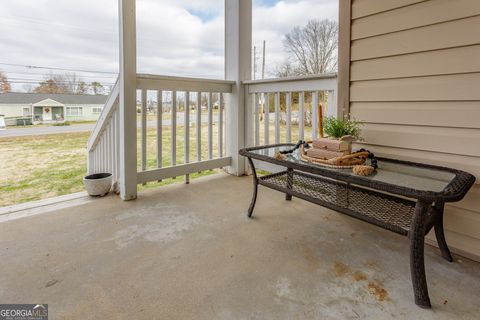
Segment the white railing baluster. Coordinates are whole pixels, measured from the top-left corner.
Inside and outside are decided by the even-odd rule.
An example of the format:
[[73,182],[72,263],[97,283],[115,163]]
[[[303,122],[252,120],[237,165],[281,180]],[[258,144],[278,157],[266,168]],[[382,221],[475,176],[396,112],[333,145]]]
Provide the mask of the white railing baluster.
[[318,99],[319,95],[318,91],[314,91],[312,94],[312,117],[311,121],[312,125],[312,139],[316,139],[318,137],[317,133],[318,129]]
[[254,133],[254,146],[258,146],[260,144],[259,139],[260,141],[260,126],[259,101],[260,95],[255,93],[253,94],[254,102],[254,128],[255,132]]
[[104,160],[105,154],[104,145],[103,140],[104,142],[104,135],[102,135],[102,139],[101,137],[99,144],[100,144],[100,157],[99,161],[100,167],[100,172],[104,172]]
[[106,157],[107,153],[106,146],[106,129],[103,134],[101,143],[102,147],[102,172],[106,172],[107,168],[106,163]]
[[142,90],[141,93],[141,170],[145,172],[147,165],[147,94],[146,90]]
[[299,108],[298,117],[299,135],[299,139],[304,140],[304,100],[305,96],[304,91],[300,92],[299,93]]
[[108,140],[109,148],[109,153],[108,157],[109,159],[109,173],[114,174],[113,170],[114,166],[113,164],[114,160],[113,158],[114,154],[113,152],[114,150],[113,144],[114,144],[113,138],[114,134],[113,129],[113,124],[114,123],[110,122],[109,127],[109,136]]
[[109,163],[110,168],[109,172],[114,176],[114,134],[115,136],[114,129],[114,123],[112,122],[110,122],[110,126],[109,145],[110,145],[109,150],[109,159],[110,165]]
[[[115,119],[117,131],[116,138],[116,155],[117,167],[116,165],[117,171],[116,169],[117,184],[120,177],[120,132],[121,128],[120,123],[120,113],[118,109],[115,112]],[[120,191],[118,190],[117,190],[118,192]]]
[[110,160],[110,155],[111,157],[110,150],[110,127],[111,129],[110,122],[106,129],[106,137],[105,141],[106,147],[106,168],[105,172],[110,173],[111,173]]
[[223,93],[219,93],[219,103],[218,122],[218,157],[223,157],[223,132],[224,128],[223,123],[223,108],[224,100]]
[[172,130],[171,134],[172,138],[171,144],[171,165],[174,166],[176,165],[176,140],[177,118],[177,92],[173,90],[172,94],[172,98],[171,117],[171,125],[172,123],[171,130]]
[[97,143],[97,148],[91,153],[93,153],[92,155],[94,160],[93,161],[93,169],[91,173],[97,173],[98,171],[98,153],[99,155],[98,149],[98,145]]
[[263,107],[264,115],[264,144],[267,145],[269,144],[269,131],[270,127],[269,118],[269,93],[265,93],[264,96],[264,109]]
[[116,160],[116,143],[117,125],[115,119],[116,112],[112,116],[111,126],[112,130],[111,142],[112,144],[112,150],[111,154],[112,158],[112,171],[113,181],[116,181],[117,174],[116,173],[117,168],[116,165],[117,164]]
[[99,173],[103,171],[102,156],[103,156],[102,139],[99,140],[98,149],[98,169],[97,173]]
[[280,142],[280,93],[276,91],[275,96],[274,104],[275,110],[275,144],[281,143]]
[[291,143],[292,139],[291,132],[291,120],[292,114],[291,110],[292,104],[292,94],[291,92],[287,92],[286,95],[286,139],[287,143]]
[[202,123],[201,108],[202,110],[201,101],[201,97],[202,93],[197,91],[196,117],[196,141],[197,157],[197,161],[201,161],[202,157],[201,152],[201,133]]
[[[189,163],[190,147],[190,92],[187,91],[185,94],[184,118],[184,139],[185,143],[184,158],[184,163],[187,164]],[[189,174],[185,174],[185,183],[188,184],[189,182]]]
[[213,157],[213,103],[212,92],[209,92],[208,95],[208,146],[208,159],[212,159]]
[[158,89],[157,94],[157,118],[156,116],[157,124],[157,130],[156,135],[157,143],[156,147],[157,163],[157,168],[162,168],[163,136],[163,91]]

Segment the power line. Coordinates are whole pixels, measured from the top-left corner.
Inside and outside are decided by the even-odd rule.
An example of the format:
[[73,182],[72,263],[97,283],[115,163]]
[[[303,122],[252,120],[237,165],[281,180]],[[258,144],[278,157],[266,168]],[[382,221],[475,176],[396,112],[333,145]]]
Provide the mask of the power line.
[[[44,81],[19,81],[13,80],[15,81],[7,81],[11,84],[38,84]],[[79,85],[82,83],[80,82],[59,82],[55,81],[54,83],[58,85]],[[115,84],[113,83],[108,83],[103,82],[100,84],[107,86],[111,86]],[[85,83],[85,85],[90,85],[87,83]]]
[[[14,78],[9,75],[21,75],[40,76],[49,78],[53,74],[42,73],[16,72],[12,72],[4,70],[4,73],[7,74],[7,75],[9,79],[13,79]],[[88,75],[80,75],[77,77],[86,78],[105,79],[115,79],[116,77],[116,75],[108,76]],[[34,80],[36,79],[31,79]]]
[[[22,81],[20,80],[30,81],[45,82],[51,80],[52,80],[57,83],[65,82],[72,83],[79,83],[86,82],[81,79],[76,79],[75,81],[71,81],[67,79],[61,80],[49,79],[51,78],[37,79],[28,78],[18,77],[8,77],[7,79],[9,82],[13,80]],[[111,81],[113,79],[110,79],[110,81],[103,81],[101,80],[96,82],[103,82],[110,83]]]
[[118,74],[117,72],[97,71],[78,69],[71,69],[67,68],[51,67],[43,66],[29,65],[25,65],[8,63],[4,63],[0,62],[0,65],[12,66],[17,67],[22,67],[30,69],[37,69],[58,70],[62,71],[83,72],[88,73],[109,74]]

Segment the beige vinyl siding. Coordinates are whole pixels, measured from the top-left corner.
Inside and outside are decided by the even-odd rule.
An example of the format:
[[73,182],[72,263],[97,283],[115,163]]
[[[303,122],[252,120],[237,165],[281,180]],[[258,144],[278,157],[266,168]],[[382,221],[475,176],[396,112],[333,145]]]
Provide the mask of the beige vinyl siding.
[[[353,102],[350,107],[354,117],[369,123],[400,124],[406,125],[435,126],[455,128],[471,128],[480,129],[480,110],[479,103],[475,101],[464,101],[461,103],[449,101],[417,101],[413,102],[405,101],[400,102]],[[437,115],[432,118],[432,114]]]
[[[470,17],[476,14],[480,14],[480,1],[473,2],[470,0],[437,0],[433,1],[426,1],[415,5],[411,5],[386,12],[381,15],[375,15],[352,21],[352,37],[353,40],[415,28]],[[387,3],[392,1],[384,1]]]
[[480,45],[469,46],[424,52],[420,53],[396,56],[392,56],[369,60],[356,61],[351,63],[351,80],[370,80],[419,76],[443,75],[448,74],[475,72],[480,72]]
[[480,44],[480,34],[477,29],[480,23],[480,16],[473,17],[422,27],[371,37],[353,41],[351,48],[351,57],[353,61],[388,56],[435,50],[476,44]]
[[[445,222],[447,240],[454,251],[480,261],[480,165],[480,0],[429,0],[425,1],[405,0],[353,0],[351,9],[350,86],[350,112],[353,117],[364,122],[363,134],[365,141],[361,145],[380,155],[453,167],[469,171],[477,177],[477,183],[462,202],[447,204]],[[429,241],[436,239],[430,233]]]
[[352,18],[355,19],[378,13],[400,8],[406,6],[418,3],[424,2],[427,0],[353,0],[352,7]]

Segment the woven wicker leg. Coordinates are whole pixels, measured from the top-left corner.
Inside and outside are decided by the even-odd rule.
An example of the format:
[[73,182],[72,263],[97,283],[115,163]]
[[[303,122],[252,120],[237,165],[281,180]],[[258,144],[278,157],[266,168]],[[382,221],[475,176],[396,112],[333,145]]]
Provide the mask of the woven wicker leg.
[[[288,168],[287,171],[287,176],[286,189],[288,190],[292,190],[293,186],[293,169]],[[292,195],[288,193],[286,193],[286,195],[285,199],[288,201],[292,200]]]
[[258,187],[258,178],[257,176],[255,167],[251,158],[248,158],[249,163],[252,171],[253,179],[253,193],[252,198],[248,211],[248,217],[251,218],[253,213],[254,208],[256,203]]
[[415,208],[414,215],[409,233],[410,243],[410,265],[412,281],[415,299],[415,303],[421,307],[427,308],[431,307],[428,291],[425,273],[424,256],[425,219],[429,204],[419,201],[418,201]]
[[444,204],[443,202],[439,202],[435,204],[435,208],[437,212],[437,217],[435,221],[434,228],[437,241],[440,250],[443,258],[450,262],[453,262],[453,258],[446,242],[446,241],[444,233],[443,218],[444,212]]

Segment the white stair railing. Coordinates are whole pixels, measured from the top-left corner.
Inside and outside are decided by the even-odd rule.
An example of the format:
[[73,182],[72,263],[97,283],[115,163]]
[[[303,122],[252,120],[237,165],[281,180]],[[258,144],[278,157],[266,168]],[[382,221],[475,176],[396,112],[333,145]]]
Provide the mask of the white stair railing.
[[87,165],[88,174],[99,173],[112,173],[115,192],[118,185],[119,173],[119,134],[120,130],[119,107],[119,85],[117,80],[110,94],[90,137],[87,144],[87,152],[88,156]]

